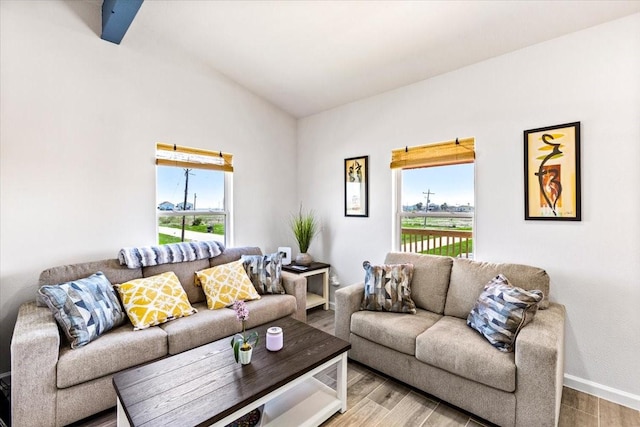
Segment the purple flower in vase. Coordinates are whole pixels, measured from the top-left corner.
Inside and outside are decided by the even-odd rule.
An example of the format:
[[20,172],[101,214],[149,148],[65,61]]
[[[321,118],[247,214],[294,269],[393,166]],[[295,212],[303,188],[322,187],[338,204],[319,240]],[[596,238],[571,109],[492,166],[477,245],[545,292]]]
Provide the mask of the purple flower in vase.
[[248,319],[249,313],[249,311],[247,307],[245,302],[242,300],[238,300],[233,303],[233,308],[236,313],[238,320],[242,321],[244,327],[244,322]]
[[254,331],[247,336],[245,336],[245,323],[249,316],[249,311],[246,303],[242,300],[238,300],[234,302],[233,307],[237,317],[242,323],[242,334],[236,334],[231,339],[231,346],[233,349],[236,362],[239,362],[239,351],[246,351],[258,345],[259,337],[257,331]]

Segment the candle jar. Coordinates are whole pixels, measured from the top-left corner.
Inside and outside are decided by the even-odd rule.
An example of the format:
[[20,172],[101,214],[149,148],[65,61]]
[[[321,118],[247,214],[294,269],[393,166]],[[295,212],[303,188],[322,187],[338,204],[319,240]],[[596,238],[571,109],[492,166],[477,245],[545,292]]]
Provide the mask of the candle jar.
[[279,351],[283,346],[283,335],[282,328],[278,327],[271,327],[267,329],[266,338],[266,346],[267,350],[272,351]]

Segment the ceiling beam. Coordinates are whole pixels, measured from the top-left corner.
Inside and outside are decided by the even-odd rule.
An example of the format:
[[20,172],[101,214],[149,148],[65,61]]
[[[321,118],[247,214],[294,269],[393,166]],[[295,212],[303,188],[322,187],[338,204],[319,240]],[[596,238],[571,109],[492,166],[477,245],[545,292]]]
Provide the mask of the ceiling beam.
[[144,0],[104,0],[102,7],[102,31],[101,38],[116,44],[120,43],[142,4]]

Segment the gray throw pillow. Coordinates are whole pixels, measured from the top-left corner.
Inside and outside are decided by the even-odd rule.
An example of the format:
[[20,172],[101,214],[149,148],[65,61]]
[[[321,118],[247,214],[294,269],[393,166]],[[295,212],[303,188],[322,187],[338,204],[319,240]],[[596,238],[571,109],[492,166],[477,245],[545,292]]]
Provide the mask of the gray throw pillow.
[[411,297],[411,284],[414,268],[413,264],[398,264],[372,265],[366,260],[363,264],[365,271],[365,277],[364,298],[361,305],[361,310],[381,311],[416,314],[416,307],[414,302]]
[[538,290],[527,291],[511,285],[505,275],[499,274],[486,285],[467,318],[467,325],[479,332],[495,347],[502,352],[513,352],[516,338],[521,329],[529,323],[533,318],[543,297],[542,291]]
[[126,316],[112,285],[102,272],[97,272],[89,277],[57,285],[45,285],[38,290],[39,294],[50,309],[61,328],[69,340],[72,348],[82,347],[109,330],[121,324]]
[[256,290],[260,295],[269,294],[284,294],[285,290],[282,284],[282,252],[278,252],[273,254],[261,255],[241,255],[243,266]]

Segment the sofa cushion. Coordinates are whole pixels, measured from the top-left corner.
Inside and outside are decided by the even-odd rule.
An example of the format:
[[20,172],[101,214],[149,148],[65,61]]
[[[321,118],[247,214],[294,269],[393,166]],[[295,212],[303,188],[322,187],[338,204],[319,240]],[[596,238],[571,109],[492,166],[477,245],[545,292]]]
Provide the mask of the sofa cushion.
[[444,314],[466,319],[469,313],[488,282],[499,274],[505,275],[512,285],[527,290],[540,290],[545,295],[539,305],[539,309],[548,308],[549,278],[545,270],[535,267],[517,264],[502,263],[503,264],[474,261],[462,258],[454,258],[452,267],[450,284],[448,290]]
[[160,325],[160,327],[166,332],[168,341],[168,353],[172,355],[176,354],[240,332],[242,328],[241,322],[237,320],[234,311],[226,309],[220,310],[208,310],[205,302],[193,304],[199,313]]
[[411,355],[415,355],[416,337],[435,324],[442,316],[422,309],[416,309],[416,315],[381,312],[363,311],[355,312],[351,317],[351,323],[350,328],[352,333],[361,337],[406,354]]
[[199,260],[177,263],[160,265],[142,268],[142,273],[144,277],[149,277],[154,276],[171,271],[177,276],[181,284],[187,295],[189,302],[192,304],[199,302],[205,301],[205,296],[202,288],[195,284],[195,272],[204,269],[209,268],[210,264],[210,259],[203,259]]
[[506,277],[500,274],[490,281],[485,287],[467,318],[467,325],[480,333],[495,347],[499,350],[505,352],[513,351],[515,340],[520,330],[532,320],[538,308],[538,304],[543,296],[539,290],[527,291],[511,285]]
[[[246,322],[246,328],[252,328],[263,324],[272,322],[275,320],[295,314],[297,305],[296,298],[292,295],[287,295],[274,294],[270,295],[264,295],[260,300],[245,301],[249,312],[249,316]],[[230,307],[228,310],[232,312],[235,318],[235,313]],[[235,320],[239,323],[242,322]],[[273,326],[278,326],[274,324]]]
[[220,255],[216,257],[210,258],[210,267],[213,267],[231,262],[236,261],[240,259],[242,255],[261,255],[262,253],[259,247],[236,247],[234,248],[226,248],[224,252]]
[[64,388],[73,386],[147,362],[163,357],[167,355],[167,335],[161,328],[151,328],[139,331],[134,331],[130,322],[112,330],[87,346],[72,350],[68,345],[61,346],[57,367],[57,388]]
[[[143,277],[141,269],[130,269],[125,266],[121,266],[117,259],[106,259],[104,260],[67,265],[49,268],[41,272],[39,278],[39,285],[50,285],[62,283],[87,277],[96,272],[101,271],[112,284],[121,283],[131,280]],[[38,293],[36,300],[38,306],[46,306]]]
[[361,306],[362,310],[382,311],[415,314],[416,310],[415,305],[411,297],[411,284],[413,273],[413,264],[396,264],[374,265],[367,261],[365,261],[362,266],[365,270],[364,297]]
[[284,294],[285,290],[282,284],[282,252],[265,255],[242,255],[243,266],[256,290],[260,294]]
[[220,309],[229,306],[238,300],[247,300],[260,299],[260,296],[255,289],[243,267],[242,259],[230,263],[217,266],[196,272],[196,281],[203,287],[207,302],[208,309]]
[[385,264],[411,263],[414,267],[411,289],[412,298],[417,307],[439,314],[443,314],[445,306],[445,302],[451,274],[451,270],[453,259],[449,257],[412,253],[391,252],[386,255]]
[[135,280],[115,285],[120,296],[128,317],[136,330],[140,330],[182,317],[191,315],[197,311],[190,305],[187,296],[176,275],[172,272],[167,272],[158,275]]
[[125,266],[121,266],[117,259],[106,259],[104,260],[74,264],[49,268],[41,272],[39,278],[39,284],[44,285],[61,283],[86,277],[98,271],[103,272],[109,281],[113,284],[135,279],[142,277],[142,269],[130,269]]
[[504,353],[491,346],[486,339],[467,326],[465,320],[455,317],[445,316],[434,325],[416,338],[416,358],[423,362],[459,376],[508,392],[515,392],[516,378],[516,369],[514,353]]
[[72,348],[82,347],[123,322],[126,315],[111,284],[102,272],[98,272],[88,277],[57,285],[46,285],[39,288],[39,293],[52,312],[59,325],[69,341]]

